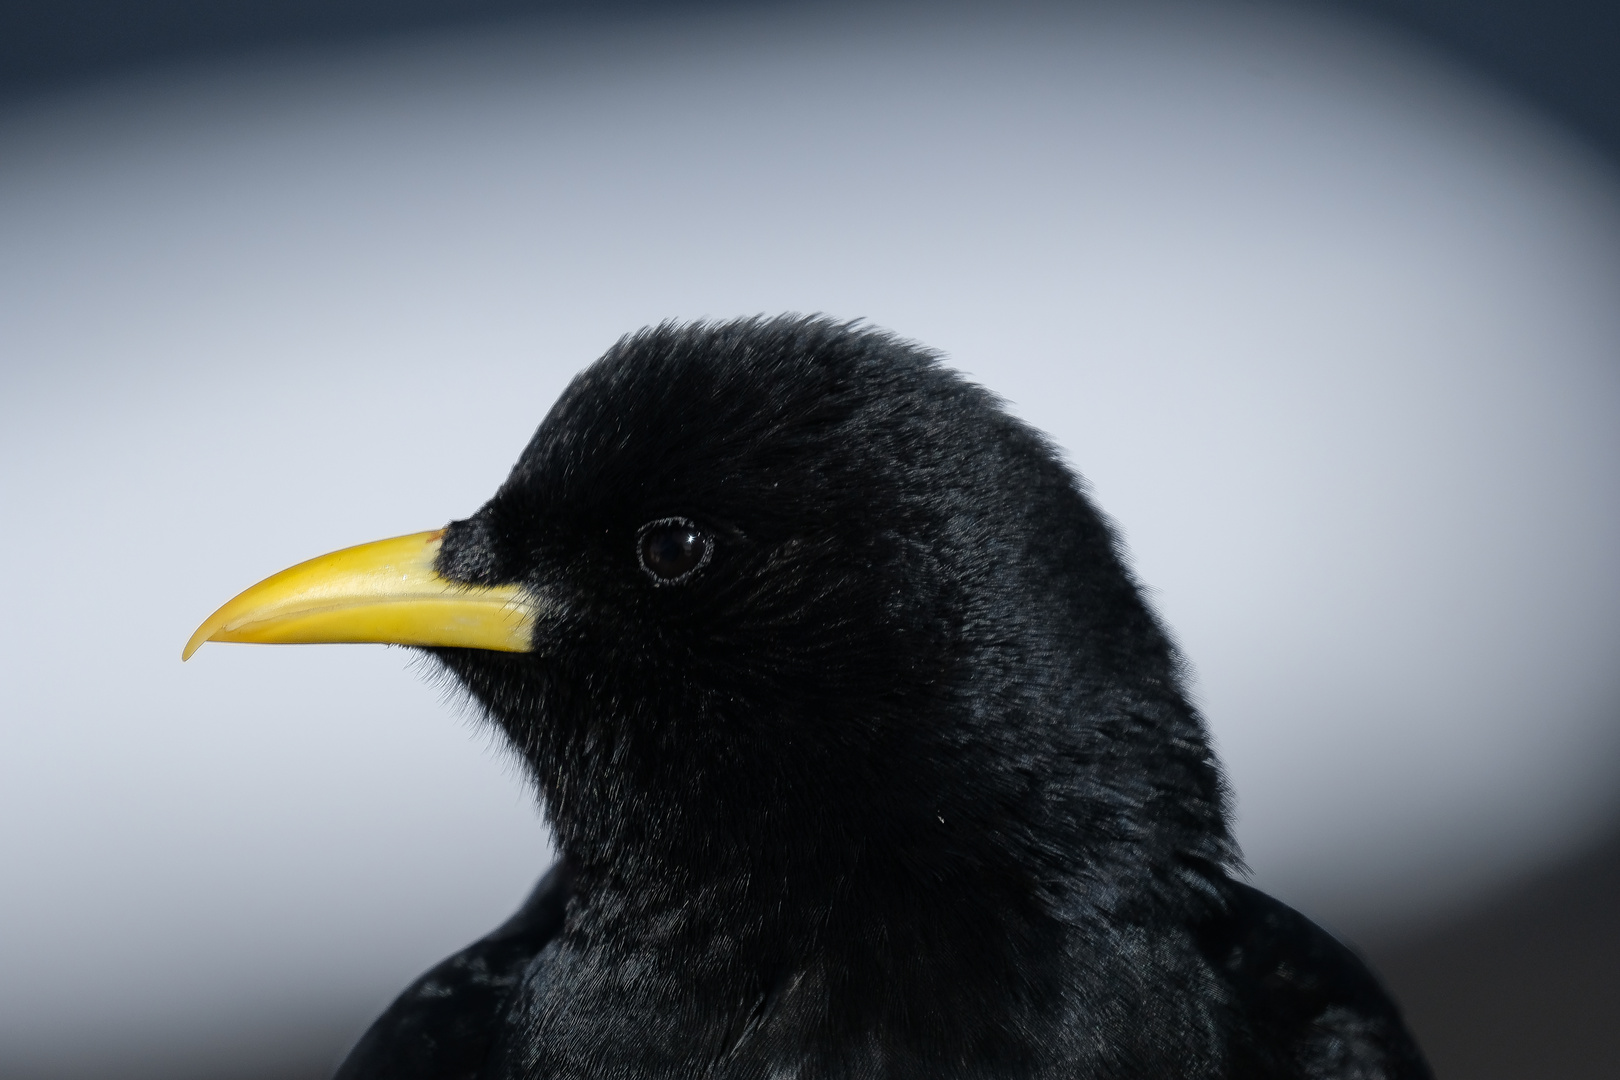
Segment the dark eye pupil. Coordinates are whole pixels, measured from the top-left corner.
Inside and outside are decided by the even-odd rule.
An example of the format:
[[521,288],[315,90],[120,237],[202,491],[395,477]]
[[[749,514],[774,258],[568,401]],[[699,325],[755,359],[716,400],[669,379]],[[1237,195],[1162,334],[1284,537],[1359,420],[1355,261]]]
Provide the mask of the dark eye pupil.
[[670,582],[683,577],[702,565],[708,553],[708,539],[694,526],[684,521],[653,525],[643,533],[641,540],[641,560],[646,569],[656,578]]

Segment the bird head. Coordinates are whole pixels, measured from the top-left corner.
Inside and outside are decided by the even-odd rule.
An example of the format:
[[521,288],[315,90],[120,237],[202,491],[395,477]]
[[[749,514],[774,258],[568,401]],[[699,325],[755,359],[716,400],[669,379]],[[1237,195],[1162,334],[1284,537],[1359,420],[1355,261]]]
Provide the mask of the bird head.
[[1231,856],[1219,780],[1200,722],[1183,697],[1174,652],[1125,569],[1112,532],[1050,443],[926,350],[876,330],[814,317],[653,327],[625,338],[569,384],[496,494],[475,513],[440,530],[336,553],[283,572],[232,601],[199,629],[186,655],[204,641],[385,641],[428,649],[488,713],[533,774],[561,849],[585,880],[648,904],[711,890],[733,909],[824,935],[841,910],[949,906],[969,922],[989,910],[1060,920],[1087,906],[1154,902],[1192,887]]

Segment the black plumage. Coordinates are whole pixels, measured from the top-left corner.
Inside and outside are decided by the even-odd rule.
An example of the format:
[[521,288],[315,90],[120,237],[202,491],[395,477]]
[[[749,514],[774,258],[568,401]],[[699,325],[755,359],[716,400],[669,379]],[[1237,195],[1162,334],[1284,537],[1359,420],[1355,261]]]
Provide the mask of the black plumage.
[[1223,782],[1200,718],[1186,699],[1176,653],[1124,566],[1115,536],[1049,442],[925,350],[875,330],[811,317],[653,328],[626,338],[569,385],[494,498],[444,535],[439,573],[471,585],[521,584],[537,610],[532,653],[432,650],[503,731],[536,780],[563,860],[510,923],[423,977],[380,1018],[342,1067],[344,1080],[758,1078],[1418,1078],[1430,1075],[1391,1001],[1350,951],[1296,913],[1237,881]]

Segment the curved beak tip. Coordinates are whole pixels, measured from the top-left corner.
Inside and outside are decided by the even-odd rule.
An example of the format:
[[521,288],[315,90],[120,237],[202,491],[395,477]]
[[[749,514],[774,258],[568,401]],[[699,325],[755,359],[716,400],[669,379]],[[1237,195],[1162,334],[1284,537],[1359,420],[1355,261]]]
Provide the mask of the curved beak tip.
[[211,627],[204,623],[191,637],[183,648],[181,658],[182,662],[189,660],[196,652],[202,644],[211,639]]

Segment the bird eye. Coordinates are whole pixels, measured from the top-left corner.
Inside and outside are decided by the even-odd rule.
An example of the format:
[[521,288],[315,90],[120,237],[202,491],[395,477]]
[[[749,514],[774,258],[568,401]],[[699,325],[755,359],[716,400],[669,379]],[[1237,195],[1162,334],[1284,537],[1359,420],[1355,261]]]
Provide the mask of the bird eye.
[[642,527],[638,544],[640,563],[656,585],[674,584],[685,580],[709,562],[713,546],[712,539],[687,518],[672,517],[654,521]]

